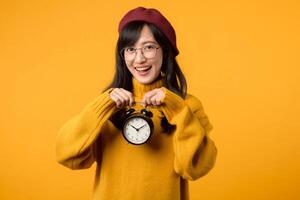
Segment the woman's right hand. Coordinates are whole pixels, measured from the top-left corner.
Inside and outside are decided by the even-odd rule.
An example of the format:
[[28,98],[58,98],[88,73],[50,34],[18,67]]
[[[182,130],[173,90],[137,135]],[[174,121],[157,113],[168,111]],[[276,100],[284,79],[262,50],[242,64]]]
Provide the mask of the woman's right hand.
[[116,104],[117,108],[122,108],[128,106],[132,106],[134,103],[133,94],[130,92],[122,88],[114,88],[110,93],[110,97]]

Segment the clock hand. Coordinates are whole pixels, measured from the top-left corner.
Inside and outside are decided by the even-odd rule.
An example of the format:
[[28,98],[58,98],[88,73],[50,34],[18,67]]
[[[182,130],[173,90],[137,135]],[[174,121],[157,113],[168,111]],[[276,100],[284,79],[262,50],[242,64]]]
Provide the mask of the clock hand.
[[138,128],[137,131],[138,131],[147,125],[145,123],[144,125]]
[[141,129],[145,127],[144,125],[142,128],[141,126]]
[[135,129],[136,131],[140,130],[130,124],[129,125]]

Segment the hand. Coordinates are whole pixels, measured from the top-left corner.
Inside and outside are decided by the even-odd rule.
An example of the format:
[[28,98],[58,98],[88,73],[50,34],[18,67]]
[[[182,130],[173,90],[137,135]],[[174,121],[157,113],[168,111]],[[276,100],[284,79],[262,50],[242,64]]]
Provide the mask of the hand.
[[110,98],[115,102],[117,107],[120,108],[122,108],[128,106],[132,106],[134,102],[133,95],[132,93],[122,88],[114,88],[110,93]]
[[157,106],[162,104],[163,100],[165,97],[165,93],[163,89],[161,88],[157,88],[155,89],[154,89],[146,93],[143,98],[142,103],[144,106],[151,105],[155,105]]

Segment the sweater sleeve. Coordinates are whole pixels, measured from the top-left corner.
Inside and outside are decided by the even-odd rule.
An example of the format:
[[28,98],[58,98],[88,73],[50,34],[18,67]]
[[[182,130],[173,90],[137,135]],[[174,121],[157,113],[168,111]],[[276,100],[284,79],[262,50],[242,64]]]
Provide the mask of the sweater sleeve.
[[163,99],[162,110],[170,124],[175,125],[175,129],[173,137],[173,145],[175,157],[174,164],[174,168],[175,172],[185,179],[190,180],[195,180],[208,173],[213,167],[215,163],[217,154],[217,149],[213,141],[209,137],[208,133],[214,128],[210,123],[208,118],[199,99],[191,95],[187,95],[185,100],[176,94],[164,87],[162,87],[165,93],[165,98]]
[[69,119],[64,125],[60,128],[56,137],[56,143],[55,147],[56,155],[57,162],[71,169],[83,169],[88,168],[92,165],[95,160],[94,151],[94,143],[101,132],[103,125],[108,119],[114,111],[116,109],[114,101],[110,98],[109,94],[112,89],[108,89],[97,97],[91,102],[85,106],[83,110],[78,114]]

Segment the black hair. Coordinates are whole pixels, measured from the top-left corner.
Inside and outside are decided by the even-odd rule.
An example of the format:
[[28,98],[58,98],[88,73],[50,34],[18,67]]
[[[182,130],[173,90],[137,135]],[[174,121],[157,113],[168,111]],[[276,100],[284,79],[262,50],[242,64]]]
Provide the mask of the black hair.
[[154,37],[163,50],[163,60],[162,64],[161,71],[164,75],[163,78],[165,83],[165,87],[180,96],[184,99],[187,93],[187,83],[185,77],[180,68],[176,60],[175,56],[175,52],[171,44],[165,35],[154,25],[150,23],[142,21],[134,21],[127,24],[123,29],[119,36],[116,47],[115,51],[116,59],[116,69],[113,80],[103,91],[104,91],[110,88],[122,88],[132,92],[133,88],[132,81],[132,75],[128,69],[127,70],[126,64],[121,55],[121,51],[124,47],[133,46],[139,38],[142,28],[147,24]]

